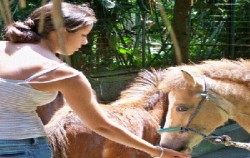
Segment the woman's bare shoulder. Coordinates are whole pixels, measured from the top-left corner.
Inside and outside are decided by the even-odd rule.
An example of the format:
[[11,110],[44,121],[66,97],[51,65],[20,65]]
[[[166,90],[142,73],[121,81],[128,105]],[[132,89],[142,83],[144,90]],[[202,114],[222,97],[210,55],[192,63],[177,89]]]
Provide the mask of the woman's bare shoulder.
[[[77,88],[78,85],[78,88],[81,84],[85,84],[87,86],[91,87],[89,82],[86,76],[81,72],[77,70],[66,64],[60,63],[56,63],[58,64],[51,65],[50,68],[57,68],[52,71],[31,81],[31,82],[35,82],[35,84],[32,84],[34,88],[36,88],[42,90],[55,90],[59,91],[66,88],[71,85],[76,85],[73,87]],[[43,84],[36,84],[37,81],[39,83],[45,83]]]

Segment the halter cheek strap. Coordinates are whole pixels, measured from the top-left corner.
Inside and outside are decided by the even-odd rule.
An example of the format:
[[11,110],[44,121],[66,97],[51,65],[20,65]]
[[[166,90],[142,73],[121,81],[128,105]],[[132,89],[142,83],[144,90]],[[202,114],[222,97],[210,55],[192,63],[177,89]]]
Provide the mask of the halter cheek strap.
[[46,69],[35,74],[26,79],[25,82],[29,82],[34,79],[39,77],[52,71],[57,69],[58,68],[62,66],[65,66],[67,64],[65,63],[61,63],[57,65],[48,69]]

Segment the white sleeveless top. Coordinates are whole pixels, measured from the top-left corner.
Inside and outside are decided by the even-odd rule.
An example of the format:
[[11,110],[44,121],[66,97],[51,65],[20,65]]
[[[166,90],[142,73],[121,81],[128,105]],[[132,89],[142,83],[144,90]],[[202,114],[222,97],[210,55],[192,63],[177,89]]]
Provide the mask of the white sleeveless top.
[[[56,66],[37,73],[25,80],[11,80],[0,78],[0,140],[14,140],[46,136],[46,134],[41,120],[36,112],[37,107],[48,103],[54,100],[58,92],[46,92],[37,90],[31,87],[28,83],[35,83],[30,81],[35,78],[43,75],[54,70],[66,63],[63,63]],[[65,78],[69,78],[78,75],[79,73],[72,75]]]

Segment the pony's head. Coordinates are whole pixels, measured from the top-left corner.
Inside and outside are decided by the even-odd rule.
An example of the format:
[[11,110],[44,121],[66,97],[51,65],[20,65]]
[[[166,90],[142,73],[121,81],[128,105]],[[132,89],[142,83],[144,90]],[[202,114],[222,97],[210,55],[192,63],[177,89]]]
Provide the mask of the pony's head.
[[218,106],[206,98],[206,85],[205,80],[199,77],[193,76],[187,72],[176,68],[171,68],[166,72],[167,74],[162,82],[160,86],[165,93],[168,93],[168,110],[165,121],[164,128],[158,131],[161,133],[161,138],[160,145],[164,147],[170,148],[175,150],[190,153],[192,148],[200,142],[203,138],[203,136],[208,135],[214,131],[217,127],[222,125],[228,118],[226,114],[222,110],[218,110]]

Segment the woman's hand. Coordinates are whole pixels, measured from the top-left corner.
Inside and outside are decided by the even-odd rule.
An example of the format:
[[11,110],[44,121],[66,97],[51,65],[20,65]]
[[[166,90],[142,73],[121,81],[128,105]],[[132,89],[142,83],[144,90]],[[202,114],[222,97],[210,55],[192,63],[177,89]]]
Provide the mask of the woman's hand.
[[161,153],[157,156],[151,156],[154,158],[191,158],[191,156],[186,154],[175,151],[171,149],[166,148],[158,147],[160,149]]
[[164,152],[164,156],[163,154],[162,158],[191,158],[191,156],[186,154],[175,151],[171,149],[166,149],[165,147]]

